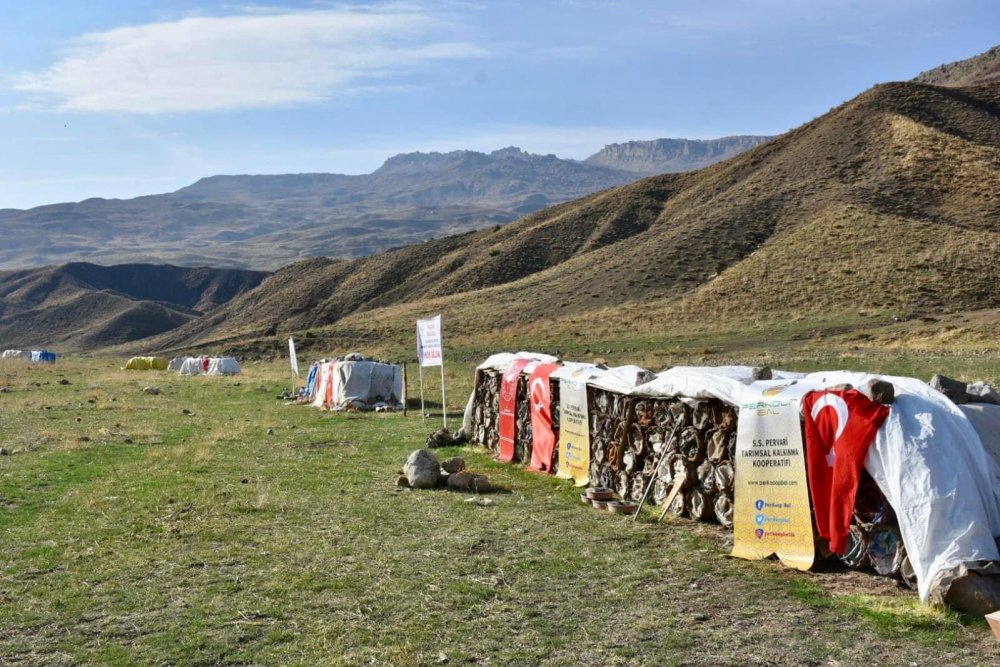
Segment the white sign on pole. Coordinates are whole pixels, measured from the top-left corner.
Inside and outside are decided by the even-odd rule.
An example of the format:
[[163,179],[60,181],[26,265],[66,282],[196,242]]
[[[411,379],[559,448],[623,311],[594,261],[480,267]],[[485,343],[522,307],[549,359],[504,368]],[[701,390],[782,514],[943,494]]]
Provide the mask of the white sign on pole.
[[417,321],[417,337],[418,359],[420,367],[443,366],[443,360],[441,326],[441,315]]
[[288,342],[289,346],[290,362],[292,371],[295,373],[296,377],[300,377],[300,373],[296,353],[294,341],[292,337],[289,337]]

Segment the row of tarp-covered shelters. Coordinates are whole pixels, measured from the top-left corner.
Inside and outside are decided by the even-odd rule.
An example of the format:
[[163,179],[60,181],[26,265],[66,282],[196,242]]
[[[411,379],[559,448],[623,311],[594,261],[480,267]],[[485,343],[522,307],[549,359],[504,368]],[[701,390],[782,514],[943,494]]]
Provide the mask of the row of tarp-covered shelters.
[[[839,371],[804,374],[775,372],[769,384],[754,381],[750,367],[675,367],[656,374],[634,366],[608,368],[585,364],[560,362],[562,367],[551,373],[554,397],[561,378],[586,383],[592,399],[621,396],[637,401],[676,399],[700,407],[704,401],[721,402],[738,415],[740,408],[759,399],[768,386],[799,384],[801,389],[820,391],[847,385],[863,389],[873,378],[892,383],[896,397],[865,458],[864,467],[892,508],[921,599],[942,601],[954,581],[970,572],[994,573],[1000,560],[997,539],[1000,526],[1000,405],[980,404],[958,406],[930,385],[912,378]],[[547,354],[522,353],[493,355],[477,368],[476,386],[464,413],[463,426],[473,440],[494,447],[498,436],[483,429],[483,413],[496,411],[500,377],[513,363],[524,363],[521,383],[540,365],[558,361]],[[591,443],[610,441],[612,451],[626,450],[626,463],[632,441],[627,432],[603,435],[593,432]],[[591,431],[602,427],[599,415],[592,415]],[[522,388],[516,395],[521,402],[529,395]],[[558,416],[559,406],[553,399],[552,412]],[[491,393],[482,391],[484,385],[491,387]],[[590,479],[590,486],[603,481]]]
[[44,350],[21,350],[9,349],[2,352],[0,358],[9,360],[18,359],[22,359],[36,363],[56,363],[57,354]]
[[402,409],[404,396],[402,371],[399,366],[365,359],[357,355],[349,355],[341,360],[326,360],[312,364],[307,379],[307,392],[314,407],[334,410]]

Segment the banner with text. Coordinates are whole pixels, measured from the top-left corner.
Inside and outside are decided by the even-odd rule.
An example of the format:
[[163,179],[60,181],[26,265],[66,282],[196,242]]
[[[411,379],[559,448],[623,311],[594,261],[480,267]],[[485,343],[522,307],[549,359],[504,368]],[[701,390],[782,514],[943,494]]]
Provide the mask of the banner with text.
[[441,315],[417,321],[417,340],[418,362],[421,367],[442,366],[443,361],[441,321]]
[[741,405],[739,411],[735,467],[733,556],[751,560],[765,559],[775,553],[784,565],[801,570],[809,570],[814,562],[815,551],[804,452],[799,414],[802,397],[811,389],[807,385],[776,381],[757,382],[752,387],[761,389],[759,398]]
[[562,478],[573,479],[576,486],[587,486],[589,479],[590,449],[589,421],[586,384],[567,379],[560,379],[559,469],[557,475]]

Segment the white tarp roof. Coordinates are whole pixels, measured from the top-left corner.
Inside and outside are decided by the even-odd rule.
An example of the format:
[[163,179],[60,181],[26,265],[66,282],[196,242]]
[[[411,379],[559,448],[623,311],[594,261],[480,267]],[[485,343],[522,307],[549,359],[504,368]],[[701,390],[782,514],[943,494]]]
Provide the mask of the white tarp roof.
[[394,406],[402,404],[402,375],[399,366],[369,361],[343,361],[336,364],[334,370],[334,408],[345,407],[358,403],[370,406],[380,403],[386,403]]
[[241,370],[239,362],[234,357],[221,357],[219,358],[210,358],[207,373],[209,375],[236,375],[241,374]]
[[[1000,561],[1000,555],[994,537],[1000,535],[1000,466],[989,451],[1000,457],[1000,406],[966,406],[962,409],[927,384],[917,379],[843,371],[807,374],[773,371],[773,379],[807,383],[817,390],[848,383],[864,391],[870,379],[880,379],[894,384],[896,399],[867,456],[865,466],[896,512],[905,546],[917,577],[921,600],[941,599],[955,577],[978,566],[977,561]],[[627,386],[636,367],[622,367],[601,372],[595,368],[587,384],[639,396],[662,397],[716,398],[736,407],[758,395],[750,391],[752,366],[725,366],[721,367],[675,367],[659,373],[652,381],[636,386]],[[516,355],[494,355],[479,367],[503,371]],[[471,398],[463,424],[471,429]],[[553,372],[554,378],[571,375],[569,367]],[[981,438],[973,424],[990,436]]]
[[201,359],[196,357],[188,357],[182,362],[178,371],[180,375],[198,375],[203,372]]

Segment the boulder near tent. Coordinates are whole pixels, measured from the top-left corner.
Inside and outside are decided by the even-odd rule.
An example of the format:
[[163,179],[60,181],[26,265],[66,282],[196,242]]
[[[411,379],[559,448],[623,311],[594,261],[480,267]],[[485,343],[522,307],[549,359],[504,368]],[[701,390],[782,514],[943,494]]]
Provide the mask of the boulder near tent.
[[162,357],[148,356],[134,357],[128,360],[124,368],[126,370],[167,370],[168,366],[168,360]]
[[379,408],[402,409],[403,385],[400,366],[368,360],[357,359],[358,355],[349,355],[353,360],[326,361],[319,364],[314,375],[313,406],[333,410],[370,410]]

